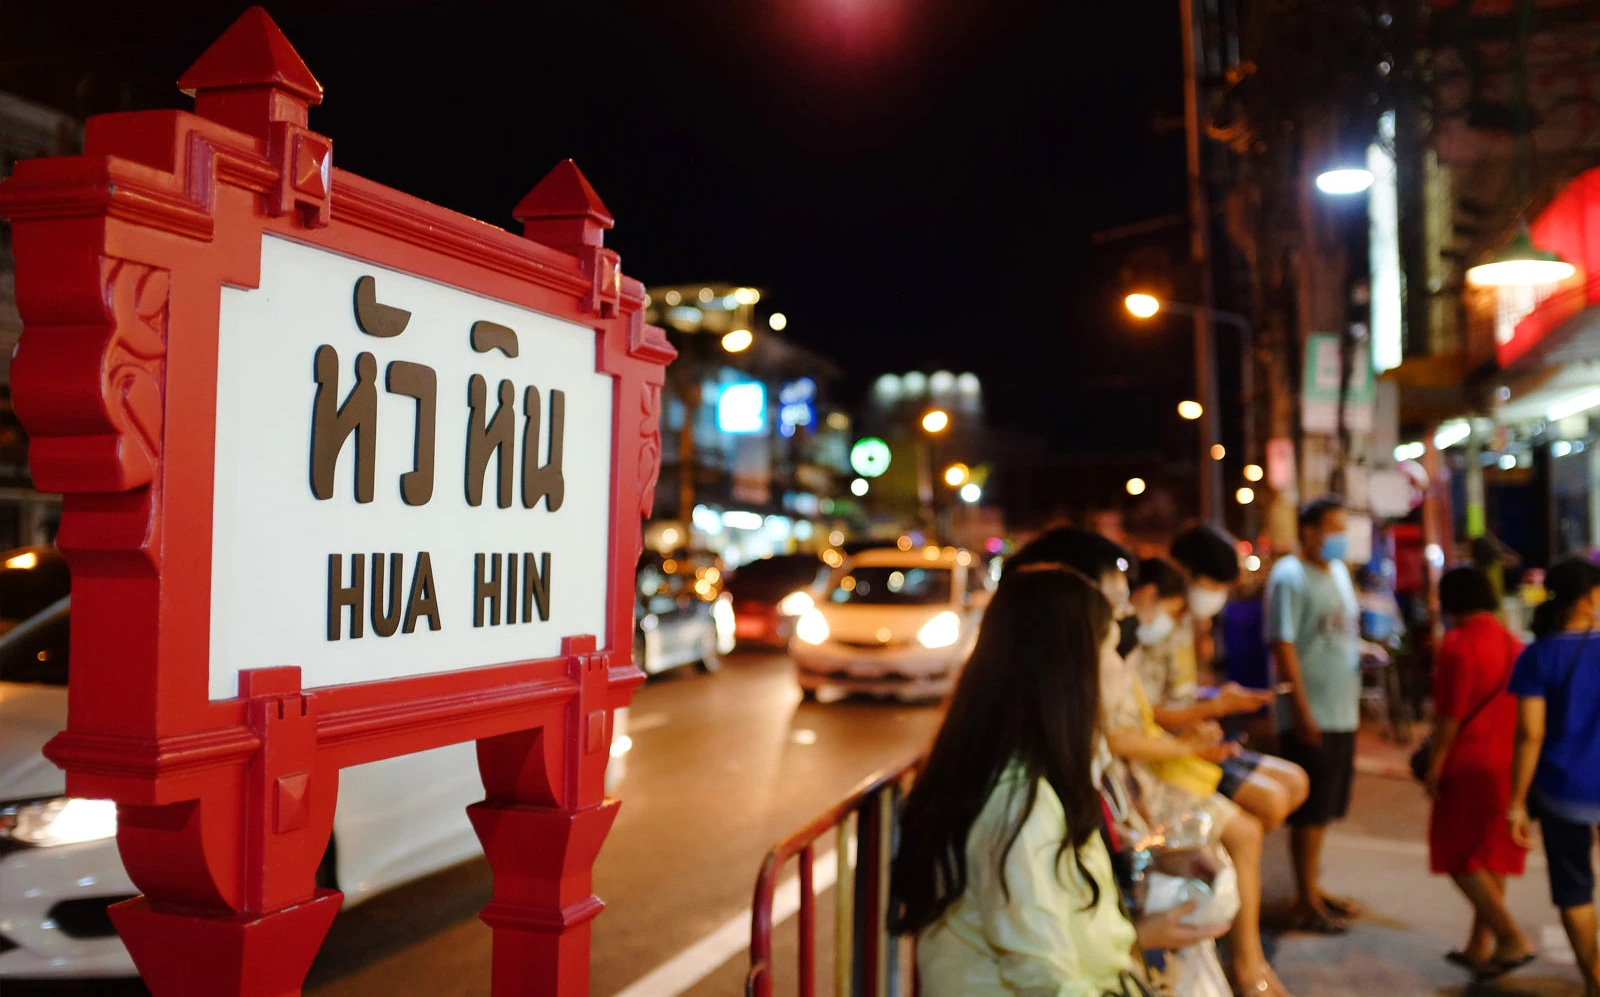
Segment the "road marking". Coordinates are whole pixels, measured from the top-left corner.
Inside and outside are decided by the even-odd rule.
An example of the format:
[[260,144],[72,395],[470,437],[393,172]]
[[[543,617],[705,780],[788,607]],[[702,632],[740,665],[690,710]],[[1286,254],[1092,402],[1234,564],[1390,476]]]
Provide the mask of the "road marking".
[[[693,987],[735,956],[748,951],[750,943],[752,911],[747,907],[712,932],[648,974],[617,993],[614,997],[676,997]],[[799,875],[792,875],[781,882],[774,895],[773,927],[784,923],[798,912],[800,903]],[[819,896],[834,885],[837,873],[836,852],[831,848],[815,855],[813,862],[814,889]]]
[[[1426,859],[1429,854],[1428,845],[1424,842],[1391,839],[1373,836],[1333,832],[1327,835],[1328,843],[1336,846],[1401,857]],[[1527,857],[1527,867],[1541,869],[1547,865],[1544,856],[1536,852],[1530,852]]]

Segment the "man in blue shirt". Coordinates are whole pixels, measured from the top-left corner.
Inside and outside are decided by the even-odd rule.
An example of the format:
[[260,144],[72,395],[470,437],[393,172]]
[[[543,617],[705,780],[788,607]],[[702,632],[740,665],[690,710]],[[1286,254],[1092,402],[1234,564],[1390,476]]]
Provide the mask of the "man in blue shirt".
[[1557,907],[1584,980],[1586,997],[1600,997],[1600,917],[1596,914],[1593,858],[1596,825],[1600,823],[1600,567],[1583,558],[1570,557],[1549,568],[1544,582],[1549,597],[1535,609],[1531,627],[1537,639],[1523,651],[1515,666],[1509,690],[1520,699],[1510,805],[1507,815],[1513,840],[1524,848],[1532,846],[1529,808],[1537,811],[1544,841],[1552,899]]
[[1321,892],[1320,861],[1326,825],[1347,815],[1353,781],[1356,731],[1359,725],[1360,672],[1359,608],[1345,559],[1347,553],[1346,516],[1342,500],[1331,496],[1309,502],[1299,512],[1299,553],[1281,558],[1268,577],[1266,628],[1277,680],[1289,714],[1282,733],[1282,756],[1305,769],[1311,788],[1305,803],[1290,818],[1298,898],[1292,922],[1299,929],[1334,935],[1348,930],[1347,919],[1357,913],[1354,903]]

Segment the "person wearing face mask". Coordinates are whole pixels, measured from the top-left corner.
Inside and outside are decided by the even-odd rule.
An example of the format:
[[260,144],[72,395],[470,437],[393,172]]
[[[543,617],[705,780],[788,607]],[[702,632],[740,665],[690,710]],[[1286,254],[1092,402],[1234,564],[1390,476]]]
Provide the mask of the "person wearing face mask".
[[[1140,677],[1156,722],[1163,728],[1181,736],[1203,724],[1218,722],[1229,717],[1254,713],[1270,705],[1275,696],[1269,690],[1251,690],[1230,682],[1222,685],[1211,696],[1201,699],[1193,633],[1193,612],[1187,603],[1195,587],[1172,562],[1157,557],[1141,561],[1132,600],[1139,627],[1140,648],[1128,659]],[[1261,821],[1265,834],[1276,830],[1305,800],[1310,786],[1303,770],[1290,762],[1242,749],[1220,761],[1221,777],[1215,789]]]
[[1170,547],[1170,556],[1188,575],[1187,605],[1195,633],[1198,661],[1207,665],[1216,660],[1212,623],[1228,604],[1230,593],[1240,574],[1238,549],[1233,538],[1214,527],[1202,524],[1191,528],[1175,538]]
[[1329,495],[1306,504],[1299,512],[1299,551],[1276,562],[1268,579],[1267,635],[1277,679],[1289,714],[1281,739],[1281,755],[1307,772],[1310,794],[1290,818],[1297,897],[1290,923],[1298,930],[1340,935],[1348,930],[1348,919],[1360,912],[1354,902],[1325,894],[1320,881],[1321,853],[1327,826],[1347,814],[1354,778],[1354,758],[1361,686],[1358,604],[1346,559],[1348,548],[1343,500]]
[[1522,652],[1513,670],[1509,691],[1519,699],[1510,802],[1506,816],[1513,841],[1523,847],[1531,847],[1531,822],[1536,816],[1541,825],[1553,903],[1558,907],[1584,983],[1586,997],[1600,997],[1600,919],[1596,915],[1593,855],[1596,827],[1600,822],[1600,641],[1594,634],[1600,622],[1600,567],[1574,556],[1552,566],[1544,579],[1549,598],[1535,609],[1531,628],[1536,639]]
[[[1225,776],[1217,764],[1240,754],[1238,745],[1224,741],[1215,721],[1185,723],[1181,737],[1170,733],[1159,724],[1137,671],[1138,648],[1126,660],[1107,642],[1100,659],[1101,714],[1105,731],[1098,744],[1095,778],[1109,789],[1113,816],[1137,824],[1141,818],[1128,805],[1128,798],[1151,798],[1157,782],[1174,788],[1220,829],[1220,842],[1234,863],[1241,903],[1230,933],[1231,975],[1239,992],[1254,997],[1290,997],[1266,959],[1260,931],[1262,823],[1216,790]],[[1081,529],[1062,527],[1043,533],[1007,560],[1002,581],[1013,572],[1062,565],[1095,582],[1119,616],[1136,621],[1131,628],[1136,635],[1141,623],[1133,605],[1128,575],[1139,570],[1126,549],[1105,537]]]

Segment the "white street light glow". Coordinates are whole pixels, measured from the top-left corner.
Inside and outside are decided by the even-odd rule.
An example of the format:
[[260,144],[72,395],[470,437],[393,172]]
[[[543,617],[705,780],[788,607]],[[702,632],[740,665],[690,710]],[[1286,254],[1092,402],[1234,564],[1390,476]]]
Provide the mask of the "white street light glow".
[[753,344],[753,333],[747,329],[735,329],[724,335],[721,340],[721,345],[726,352],[733,353],[743,352]]
[[1244,505],[1248,505],[1254,502],[1255,497],[1255,493],[1253,489],[1249,487],[1241,487],[1236,493],[1236,498],[1239,504]]
[[1143,478],[1135,477],[1128,480],[1125,487],[1128,494],[1132,496],[1137,496],[1143,494],[1147,486]]
[[768,319],[768,325],[774,331],[782,331],[786,328],[788,321],[786,315],[781,312],[773,312]]
[[1198,402],[1191,400],[1185,400],[1179,403],[1177,411],[1181,418],[1190,421],[1194,421],[1199,419],[1203,416],[1204,412],[1203,406]]
[[1260,482],[1264,476],[1264,470],[1259,464],[1247,464],[1243,470],[1243,475],[1246,480],[1252,482]]
[[1372,171],[1364,168],[1340,168],[1323,172],[1316,177],[1316,186],[1325,194],[1340,196],[1359,194],[1369,189],[1375,183],[1375,177]]
[[924,415],[921,425],[926,432],[935,434],[941,432],[949,426],[949,414],[942,410],[934,409]]

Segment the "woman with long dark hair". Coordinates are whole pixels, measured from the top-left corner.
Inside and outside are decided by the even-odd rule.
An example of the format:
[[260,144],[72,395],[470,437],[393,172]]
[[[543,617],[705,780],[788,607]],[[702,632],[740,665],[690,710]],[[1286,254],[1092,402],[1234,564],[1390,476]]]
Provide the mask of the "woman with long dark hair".
[[1105,819],[1094,768],[1101,753],[1099,663],[1102,647],[1119,639],[1110,604],[1093,583],[1068,567],[1044,564],[1008,570],[989,606],[972,656],[962,673],[925,767],[907,799],[892,884],[892,928],[919,936],[918,963],[925,997],[985,997],[1027,992],[1091,996],[1140,992],[1139,949],[1177,949],[1218,935],[1227,927],[1198,928],[1182,924],[1192,905],[1131,923],[1122,908],[1104,833]]
[[1513,671],[1511,690],[1519,700],[1510,804],[1506,815],[1513,840],[1523,847],[1531,846],[1531,809],[1538,815],[1544,841],[1552,897],[1576,956],[1587,997],[1600,997],[1600,942],[1594,897],[1595,883],[1592,859],[1596,825],[1600,825],[1600,640],[1592,639],[1600,617],[1600,568],[1581,558],[1569,558],[1553,566],[1546,575],[1547,600],[1536,608],[1531,626],[1536,640],[1523,651]]
[[1442,613],[1454,625],[1439,647],[1434,670],[1435,719],[1426,788],[1433,801],[1429,834],[1431,872],[1450,876],[1475,910],[1468,945],[1446,957],[1474,972],[1481,980],[1499,976],[1532,960],[1534,947],[1518,927],[1505,902],[1506,879],[1524,873],[1526,851],[1513,842],[1504,816],[1511,796],[1512,749],[1518,706],[1507,687],[1522,644],[1494,616],[1500,605],[1487,576],[1477,568],[1465,566],[1446,571],[1438,586]]

